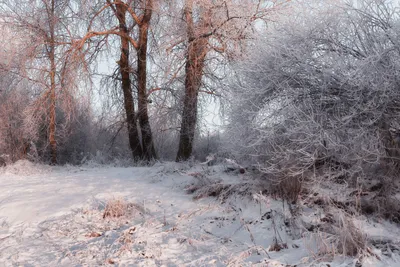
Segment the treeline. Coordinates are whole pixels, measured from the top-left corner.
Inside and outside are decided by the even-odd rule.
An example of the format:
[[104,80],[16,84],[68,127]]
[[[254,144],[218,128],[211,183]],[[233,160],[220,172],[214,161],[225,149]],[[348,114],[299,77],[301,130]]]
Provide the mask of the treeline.
[[[199,103],[203,97],[220,96],[218,85],[223,82],[229,62],[244,55],[249,41],[255,37],[255,25],[269,18],[271,13],[284,6],[278,1],[227,1],[191,0],[163,1],[159,0],[123,1],[100,0],[92,1],[60,0],[16,1],[1,0],[0,5],[0,21],[4,38],[2,43],[0,72],[1,94],[0,151],[10,157],[12,161],[29,156],[52,163],[78,162],[96,151],[105,151],[103,147],[125,153],[127,146],[134,161],[150,161],[171,156],[170,150],[175,151],[173,158],[179,161],[187,160],[193,155],[194,141],[199,134]],[[102,73],[99,79],[98,70],[103,64],[111,64],[112,73]],[[98,84],[101,79],[99,91],[93,92],[94,85]],[[100,111],[93,111],[93,106],[101,105]],[[169,142],[166,150],[164,142]]]
[[[0,74],[0,153],[7,154],[13,161],[30,155],[46,162],[77,163],[94,156],[110,158],[129,157],[137,161],[151,161],[157,158],[182,161],[194,156],[202,160],[209,153],[221,152],[239,160],[258,164],[262,172],[277,176],[308,176],[322,166],[342,177],[368,177],[373,174],[389,181],[398,174],[400,154],[400,90],[400,19],[398,5],[390,0],[327,1],[322,5],[308,1],[212,1],[204,0],[80,1],[74,0],[2,1],[0,6],[2,31]],[[201,114],[211,100],[222,104],[224,128],[214,132],[201,126]],[[105,63],[111,71],[107,73],[103,71]],[[100,85],[98,90],[93,90],[95,84]]]

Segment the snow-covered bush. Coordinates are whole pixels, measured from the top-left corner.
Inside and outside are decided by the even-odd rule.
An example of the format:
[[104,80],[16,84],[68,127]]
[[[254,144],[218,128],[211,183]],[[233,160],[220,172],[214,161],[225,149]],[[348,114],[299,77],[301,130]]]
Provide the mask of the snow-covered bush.
[[232,100],[229,125],[227,133],[231,141],[231,149],[237,152],[237,156],[245,160],[251,159],[260,164],[263,172],[274,177],[293,177],[302,176],[306,178],[340,179],[354,185],[361,179],[371,178],[366,170],[374,165],[384,166],[375,178],[390,177],[384,181],[390,181],[398,176],[400,149],[400,112],[399,108],[400,98],[399,84],[400,78],[400,52],[399,48],[400,16],[399,9],[391,7],[390,1],[361,1],[357,7],[348,5],[330,7],[329,5],[315,8],[310,7],[276,25],[269,30],[269,34],[254,47],[252,56],[245,62],[237,65],[238,78],[233,83]]
[[32,100],[32,94],[30,93],[28,88],[29,84],[12,75],[0,71],[0,86],[4,89],[0,90],[0,154],[8,155],[8,159],[13,162],[30,156],[33,160],[35,157],[34,148],[31,144],[31,140],[29,137],[33,130],[30,126],[26,124],[26,114],[27,106]]

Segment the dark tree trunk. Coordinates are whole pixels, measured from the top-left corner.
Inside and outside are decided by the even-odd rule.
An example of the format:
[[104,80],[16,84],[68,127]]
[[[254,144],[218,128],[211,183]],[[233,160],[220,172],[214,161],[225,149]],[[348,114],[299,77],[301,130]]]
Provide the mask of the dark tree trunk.
[[389,120],[385,115],[380,123],[380,135],[381,141],[386,153],[387,159],[388,161],[393,163],[398,167],[400,167],[400,146],[399,139],[400,139],[397,135],[398,133],[391,134],[390,129],[388,122]]
[[[187,34],[189,42],[186,58],[185,73],[185,92],[180,133],[180,137],[178,151],[176,161],[184,161],[189,159],[192,153],[195,133],[197,120],[197,115],[198,95],[201,84],[205,60],[208,49],[208,37],[195,37],[195,28],[192,15],[192,5],[188,3],[185,9],[185,14],[187,25]],[[207,18],[202,18],[196,28],[202,28],[207,27]]]
[[50,98],[50,105],[49,103],[50,108],[49,113],[49,140],[51,151],[51,164],[55,165],[56,163],[57,165],[57,152],[56,131],[56,103],[55,82],[55,72],[52,66],[52,70],[50,72],[51,79]]
[[156,159],[157,158],[153,141],[151,128],[150,126],[148,112],[148,101],[146,85],[147,80],[147,54],[148,34],[148,30],[150,21],[152,14],[152,1],[148,0],[146,3],[144,15],[140,25],[139,26],[139,36],[137,54],[137,66],[138,106],[138,114],[142,137],[143,153],[146,160]]
[[51,3],[51,7],[49,17],[50,39],[49,41],[48,54],[50,62],[50,83],[49,106],[49,140],[51,151],[51,164],[57,164],[57,153],[56,130],[56,79],[55,46],[55,27],[54,23],[55,23],[54,19],[55,15],[55,1],[53,0]]
[[129,38],[122,36],[128,36],[128,32],[125,15],[126,13],[126,7],[121,4],[116,4],[117,15],[119,22],[119,31],[124,34],[119,38],[121,39],[121,52],[119,64],[120,68],[120,72],[122,81],[122,89],[124,97],[124,106],[126,114],[130,149],[131,149],[134,160],[142,159],[143,155],[143,152],[139,137],[137,125],[137,121],[135,112],[134,101],[132,93],[130,77],[129,54]]

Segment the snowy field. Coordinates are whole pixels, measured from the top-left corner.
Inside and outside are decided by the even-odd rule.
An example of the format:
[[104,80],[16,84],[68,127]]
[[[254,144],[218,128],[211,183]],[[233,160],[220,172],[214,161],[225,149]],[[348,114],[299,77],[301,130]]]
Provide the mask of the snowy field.
[[[329,267],[360,266],[400,266],[398,254],[395,246],[384,248],[371,247],[372,254],[361,258],[341,257],[320,244],[326,239],[320,234],[307,234],[298,222],[313,221],[317,217],[318,209],[301,207],[302,212],[297,219],[293,217],[282,202],[259,194],[248,193],[255,186],[245,174],[226,174],[223,166],[209,167],[199,165],[191,168],[175,163],[159,163],[152,167],[133,167],[127,168],[98,166],[76,167],[52,167],[20,161],[15,164],[0,169],[0,266],[99,266],[103,265],[136,266],[323,266]],[[359,225],[367,236],[377,236],[383,239],[391,238],[391,245],[400,240],[398,228],[390,224],[378,223],[359,218]],[[193,194],[187,194],[206,180],[223,185],[230,184],[232,189],[217,197],[202,197],[201,190]]]

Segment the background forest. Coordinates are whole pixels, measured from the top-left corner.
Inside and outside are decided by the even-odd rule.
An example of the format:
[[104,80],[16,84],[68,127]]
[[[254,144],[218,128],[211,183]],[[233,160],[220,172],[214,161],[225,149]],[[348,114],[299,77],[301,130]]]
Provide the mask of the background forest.
[[[22,159],[59,164],[81,164],[91,160],[107,163],[117,160],[151,162],[158,159],[183,161],[193,158],[203,161],[210,154],[232,158],[245,165],[257,164],[257,168],[267,174],[289,177],[308,177],[317,171],[341,179],[348,177],[364,179],[372,175],[388,182],[398,174],[400,150],[399,100],[400,64],[399,8],[396,2],[380,0],[346,1],[154,1],[79,1],[73,0],[7,1],[1,2],[0,123],[0,149],[4,163]],[[211,109],[218,110],[218,116],[208,114]],[[216,118],[218,125],[209,123]]]

